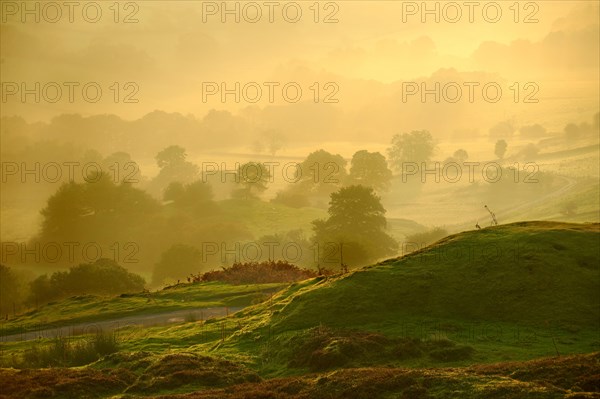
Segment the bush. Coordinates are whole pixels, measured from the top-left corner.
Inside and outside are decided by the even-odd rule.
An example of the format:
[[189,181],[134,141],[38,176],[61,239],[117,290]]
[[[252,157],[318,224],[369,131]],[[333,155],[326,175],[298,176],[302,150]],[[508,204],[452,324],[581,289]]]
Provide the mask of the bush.
[[193,276],[193,282],[199,282],[218,281],[236,284],[252,284],[269,283],[292,282],[299,281],[319,276],[316,271],[308,269],[300,268],[286,261],[267,261],[261,262],[235,263],[230,267],[223,267],[222,270],[211,271],[206,273]]
[[85,294],[108,295],[114,295],[129,292],[138,292],[144,289],[145,281],[141,276],[131,273],[110,259],[102,258],[93,263],[81,264],[71,268],[65,272],[55,272],[50,277],[42,275],[30,283],[31,295],[30,302],[44,303],[72,296]]

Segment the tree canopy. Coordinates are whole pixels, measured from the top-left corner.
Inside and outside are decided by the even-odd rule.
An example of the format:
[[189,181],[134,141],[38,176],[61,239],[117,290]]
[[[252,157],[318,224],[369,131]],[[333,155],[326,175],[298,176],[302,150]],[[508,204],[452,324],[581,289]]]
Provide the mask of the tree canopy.
[[317,220],[313,222],[313,228],[314,234],[313,241],[319,245],[319,258],[321,263],[346,263],[354,266],[363,265],[376,260],[381,257],[392,255],[398,248],[397,242],[385,232],[386,226],[385,210],[382,205],[380,199],[374,192],[373,188],[359,185],[351,185],[331,194],[331,199],[328,212],[329,216],[327,220]]
[[420,163],[429,161],[434,152],[435,144],[432,135],[426,129],[421,131],[413,131],[409,133],[397,134],[393,136],[391,146],[388,150],[389,159],[393,167],[398,171],[402,171],[404,163]]
[[349,181],[353,184],[357,184],[372,187],[376,190],[387,190],[390,186],[392,177],[392,173],[387,164],[385,157],[380,152],[370,152],[362,150],[355,153],[351,161],[349,176]]

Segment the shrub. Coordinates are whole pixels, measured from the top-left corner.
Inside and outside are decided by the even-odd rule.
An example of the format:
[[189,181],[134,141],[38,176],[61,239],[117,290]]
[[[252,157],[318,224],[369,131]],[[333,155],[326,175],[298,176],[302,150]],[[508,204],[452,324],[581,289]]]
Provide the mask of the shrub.
[[30,302],[40,302],[45,303],[55,300],[77,295],[87,294],[110,295],[121,294],[127,292],[138,292],[144,289],[145,281],[141,276],[129,272],[111,259],[102,258],[92,263],[81,264],[70,268],[69,271],[53,273],[50,277],[43,275],[34,280],[30,283],[31,293]]
[[286,261],[267,261],[265,262],[257,262],[235,263],[230,267],[223,267],[222,270],[216,270],[193,276],[193,282],[199,282],[218,281],[236,284],[253,284],[268,283],[291,282],[299,281],[315,277],[319,275],[316,271],[298,267]]

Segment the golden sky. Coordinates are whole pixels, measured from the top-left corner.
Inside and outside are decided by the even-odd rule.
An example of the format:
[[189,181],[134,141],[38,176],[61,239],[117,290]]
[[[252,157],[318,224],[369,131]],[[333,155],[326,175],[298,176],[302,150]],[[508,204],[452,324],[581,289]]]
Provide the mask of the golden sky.
[[[422,2],[382,1],[274,2],[271,24],[265,2],[227,2],[230,11],[238,7],[240,22],[236,22],[234,13],[222,15],[222,2],[178,1],[119,2],[118,16],[113,2],[99,2],[93,7],[84,2],[70,14],[63,2],[52,2],[60,6],[62,15],[56,22],[48,21],[56,17],[56,9],[39,2],[39,23],[34,13],[22,15],[21,2],[2,2],[1,34],[2,115],[20,115],[29,121],[48,120],[62,113],[100,114],[109,113],[128,119],[139,118],[155,109],[204,117],[210,109],[226,110],[246,119],[258,118],[270,127],[286,128],[277,121],[307,118],[330,127],[333,136],[344,130],[354,139],[374,126],[386,137],[395,129],[480,129],[484,131],[499,120],[513,118],[524,124],[539,121],[554,129],[577,117],[585,121],[598,110],[599,36],[599,10],[598,1],[520,1],[476,2],[472,9],[459,2],[427,2],[426,8],[438,7],[440,21],[436,23],[434,14],[422,16]],[[463,82],[497,82],[503,87],[503,100],[492,104],[479,97],[472,102],[462,100],[457,104],[429,100],[424,105],[416,94],[403,102],[403,82],[456,83],[465,89]],[[223,103],[219,93],[202,99],[208,81],[231,88],[254,82],[263,90],[259,102],[235,101],[232,94]],[[5,94],[24,82],[30,87],[55,82],[64,90],[56,104],[43,100],[36,104],[31,97]],[[95,104],[82,98],[81,86],[94,81],[102,88],[102,97]],[[281,88],[292,81],[303,89],[300,101],[293,104],[283,99]],[[273,104],[268,101],[268,88],[263,82],[276,82]],[[73,103],[69,102],[66,82],[76,82]],[[534,91],[537,104],[523,104],[523,96]],[[515,103],[510,86],[516,82],[520,92]],[[258,5],[262,16],[258,22],[252,23]],[[314,104],[315,81],[320,94],[318,104]],[[322,103],[327,93],[338,103]],[[119,85],[118,102],[114,101],[116,81]],[[123,103],[128,94],[138,103]],[[98,7],[103,14],[91,23]],[[462,16],[453,22],[456,15],[457,3]],[[302,13],[293,24],[298,8]]]

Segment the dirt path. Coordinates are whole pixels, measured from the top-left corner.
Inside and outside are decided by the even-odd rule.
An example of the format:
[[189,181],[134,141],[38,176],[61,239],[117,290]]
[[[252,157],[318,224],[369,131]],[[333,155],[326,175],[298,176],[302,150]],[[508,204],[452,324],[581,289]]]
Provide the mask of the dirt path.
[[147,315],[141,315],[124,317],[94,322],[79,323],[71,325],[52,328],[46,328],[38,330],[9,335],[0,337],[0,343],[5,342],[27,341],[42,338],[51,338],[96,333],[102,331],[114,331],[129,326],[146,327],[179,323],[189,320],[205,320],[211,318],[224,316],[235,312],[243,308],[240,307],[213,307],[209,308],[188,309]]

